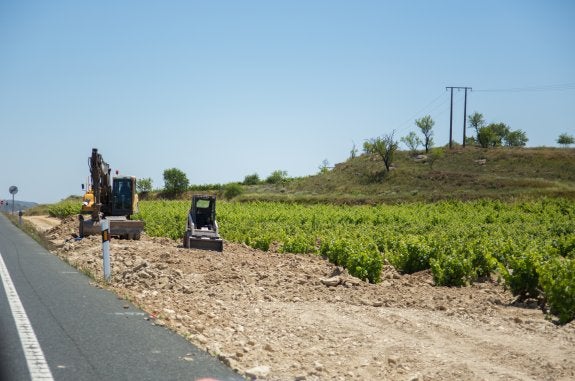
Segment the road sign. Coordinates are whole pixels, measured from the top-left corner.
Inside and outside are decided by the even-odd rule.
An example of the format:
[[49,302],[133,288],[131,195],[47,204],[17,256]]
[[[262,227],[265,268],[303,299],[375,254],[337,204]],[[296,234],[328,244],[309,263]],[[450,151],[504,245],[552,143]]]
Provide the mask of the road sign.
[[15,186],[10,186],[9,191],[10,194],[14,195],[18,192],[18,188]]

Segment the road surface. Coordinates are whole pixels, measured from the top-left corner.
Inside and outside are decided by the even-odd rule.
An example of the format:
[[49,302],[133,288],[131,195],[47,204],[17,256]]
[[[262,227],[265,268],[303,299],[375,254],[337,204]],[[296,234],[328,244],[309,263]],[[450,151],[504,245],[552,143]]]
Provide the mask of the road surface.
[[198,349],[181,337],[159,326],[155,326],[144,312],[110,292],[90,285],[90,279],[51,254],[9,222],[5,216],[0,214],[0,331],[0,380],[135,380],[239,380],[244,379],[206,353]]

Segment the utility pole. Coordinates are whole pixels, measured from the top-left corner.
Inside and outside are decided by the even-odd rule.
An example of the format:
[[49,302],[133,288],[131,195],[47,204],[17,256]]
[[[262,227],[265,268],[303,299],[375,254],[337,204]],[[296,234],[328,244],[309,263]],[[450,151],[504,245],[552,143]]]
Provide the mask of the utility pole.
[[449,86],[451,87],[446,87],[446,90],[450,88],[451,94],[450,119],[449,147],[451,150],[452,146],[452,131],[453,109],[453,91],[454,89],[461,90],[465,90],[464,116],[464,124],[463,129],[464,127],[463,136],[463,147],[465,147],[466,131],[465,132],[466,124],[466,114],[467,94],[467,90],[472,90],[472,88],[470,87],[459,87]]
[[452,146],[452,129],[453,111],[453,91],[454,87],[447,87],[450,89],[451,93],[450,112],[450,120],[449,139],[449,147],[451,150]]
[[463,145],[462,143],[463,148],[465,148],[466,142],[466,114],[467,96],[467,92],[468,88],[466,87],[465,86],[464,108],[464,115],[463,134]]

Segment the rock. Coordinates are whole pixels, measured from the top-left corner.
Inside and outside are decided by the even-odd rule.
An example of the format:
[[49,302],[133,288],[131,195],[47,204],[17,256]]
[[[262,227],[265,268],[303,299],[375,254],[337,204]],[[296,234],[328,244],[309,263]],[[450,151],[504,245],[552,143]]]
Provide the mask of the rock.
[[271,370],[270,366],[265,365],[261,365],[246,370],[245,373],[246,376],[253,379],[262,378],[264,378],[268,376]]
[[145,267],[148,267],[148,262],[146,261],[140,257],[139,256],[136,260],[133,268],[132,271],[136,272]]
[[166,308],[165,309],[164,307],[163,312],[169,315],[175,315],[176,312],[174,310]]
[[335,277],[327,278],[321,278],[320,280],[323,285],[330,287],[334,287],[340,284],[341,282],[341,278],[338,276],[333,276]]
[[264,346],[264,350],[271,352],[274,352],[274,350],[272,346],[268,343]]

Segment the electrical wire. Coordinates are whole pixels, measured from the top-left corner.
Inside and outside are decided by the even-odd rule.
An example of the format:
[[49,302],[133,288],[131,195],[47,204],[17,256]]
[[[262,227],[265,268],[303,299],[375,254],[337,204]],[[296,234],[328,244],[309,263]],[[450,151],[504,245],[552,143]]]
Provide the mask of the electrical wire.
[[[398,125],[397,130],[400,131],[405,130],[407,124],[409,123],[413,124],[416,118],[421,117],[422,113],[427,110],[426,114],[430,114],[445,104],[449,99],[443,91],[442,93],[429,102],[423,107],[415,113],[410,118],[405,120],[405,121]],[[442,97],[446,98],[441,102],[430,109],[428,109]]]
[[539,92],[560,91],[564,91],[575,90],[575,83],[567,83],[563,84],[547,85],[533,86],[510,88],[488,89],[476,89],[472,92],[505,92],[509,93],[530,92]]

